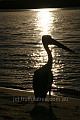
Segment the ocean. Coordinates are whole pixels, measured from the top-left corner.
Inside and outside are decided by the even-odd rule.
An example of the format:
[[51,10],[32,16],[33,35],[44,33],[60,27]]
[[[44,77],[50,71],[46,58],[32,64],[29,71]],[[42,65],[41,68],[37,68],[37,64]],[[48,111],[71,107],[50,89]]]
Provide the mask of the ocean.
[[50,35],[55,39],[65,45],[77,53],[73,54],[59,48],[54,45],[55,46],[50,46],[53,58],[53,65],[52,69],[53,77],[53,82],[52,87],[55,88],[63,88],[67,89],[80,91],[80,9],[72,8],[67,9],[57,8],[49,8],[47,9],[29,9],[9,10],[0,10],[0,86],[6,87],[17,88],[21,89],[32,90],[32,87],[34,71],[47,63],[48,57],[47,59],[47,54],[43,46],[42,41],[42,36],[45,35]]

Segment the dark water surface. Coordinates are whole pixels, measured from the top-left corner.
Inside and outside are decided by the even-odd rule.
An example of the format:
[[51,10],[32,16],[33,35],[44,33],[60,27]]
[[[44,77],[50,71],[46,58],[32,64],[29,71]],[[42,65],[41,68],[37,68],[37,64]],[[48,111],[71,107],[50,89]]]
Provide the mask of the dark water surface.
[[54,78],[53,81],[53,85],[51,86],[58,88],[65,88],[77,90],[80,90],[80,9],[72,9],[72,10],[56,8],[57,9],[42,9],[14,10],[8,10],[0,11],[0,86],[12,87],[15,86],[16,88],[29,89],[27,88],[32,89],[32,80],[34,72],[37,69],[43,65],[47,62],[47,56],[46,52],[43,47],[41,39],[42,35],[47,34],[51,35],[53,38],[62,43],[68,47],[76,52],[78,54],[72,54],[54,46],[51,47],[52,51],[53,59],[53,70],[52,68]]

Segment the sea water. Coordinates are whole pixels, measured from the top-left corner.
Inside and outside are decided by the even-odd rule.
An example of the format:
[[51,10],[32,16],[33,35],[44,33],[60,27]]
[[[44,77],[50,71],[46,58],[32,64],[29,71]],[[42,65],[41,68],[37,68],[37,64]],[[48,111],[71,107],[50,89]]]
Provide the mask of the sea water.
[[26,90],[32,89],[32,86],[34,71],[39,68],[46,64],[48,59],[47,54],[43,46],[42,41],[42,35],[50,35],[55,39],[68,47],[77,53],[78,54],[73,54],[59,48],[54,45],[53,46],[49,46],[51,50],[53,58],[53,64],[52,68],[53,78],[53,82],[52,87],[59,88],[65,88],[77,90],[80,90],[80,9],[71,9],[52,8],[50,9],[39,9],[9,10],[1,10],[0,13],[0,86],[10,87],[14,87],[24,89],[28,89]]

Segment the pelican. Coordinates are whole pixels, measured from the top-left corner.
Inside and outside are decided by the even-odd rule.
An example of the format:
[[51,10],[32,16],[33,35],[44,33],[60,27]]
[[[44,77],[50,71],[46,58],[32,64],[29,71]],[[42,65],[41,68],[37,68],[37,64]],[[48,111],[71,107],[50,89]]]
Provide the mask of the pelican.
[[52,36],[48,35],[43,35],[42,38],[42,42],[45,49],[48,55],[48,60],[46,64],[40,68],[35,71],[33,77],[33,86],[34,94],[35,98],[44,98],[45,99],[48,92],[49,92],[49,98],[51,95],[51,88],[53,80],[53,75],[51,70],[52,68],[52,64],[53,60],[50,49],[49,49],[48,45],[54,45],[58,46],[58,47],[73,53],[75,52],[73,51],[67,47],[57,41],[50,37]]

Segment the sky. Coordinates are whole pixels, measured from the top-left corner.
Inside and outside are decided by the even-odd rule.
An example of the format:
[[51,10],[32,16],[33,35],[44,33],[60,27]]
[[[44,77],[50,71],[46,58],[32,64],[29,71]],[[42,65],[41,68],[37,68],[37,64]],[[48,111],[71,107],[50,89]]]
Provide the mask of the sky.
[[43,7],[41,8],[50,7],[54,7],[52,8],[57,7],[80,7],[80,0],[0,0],[0,8],[39,8]]

